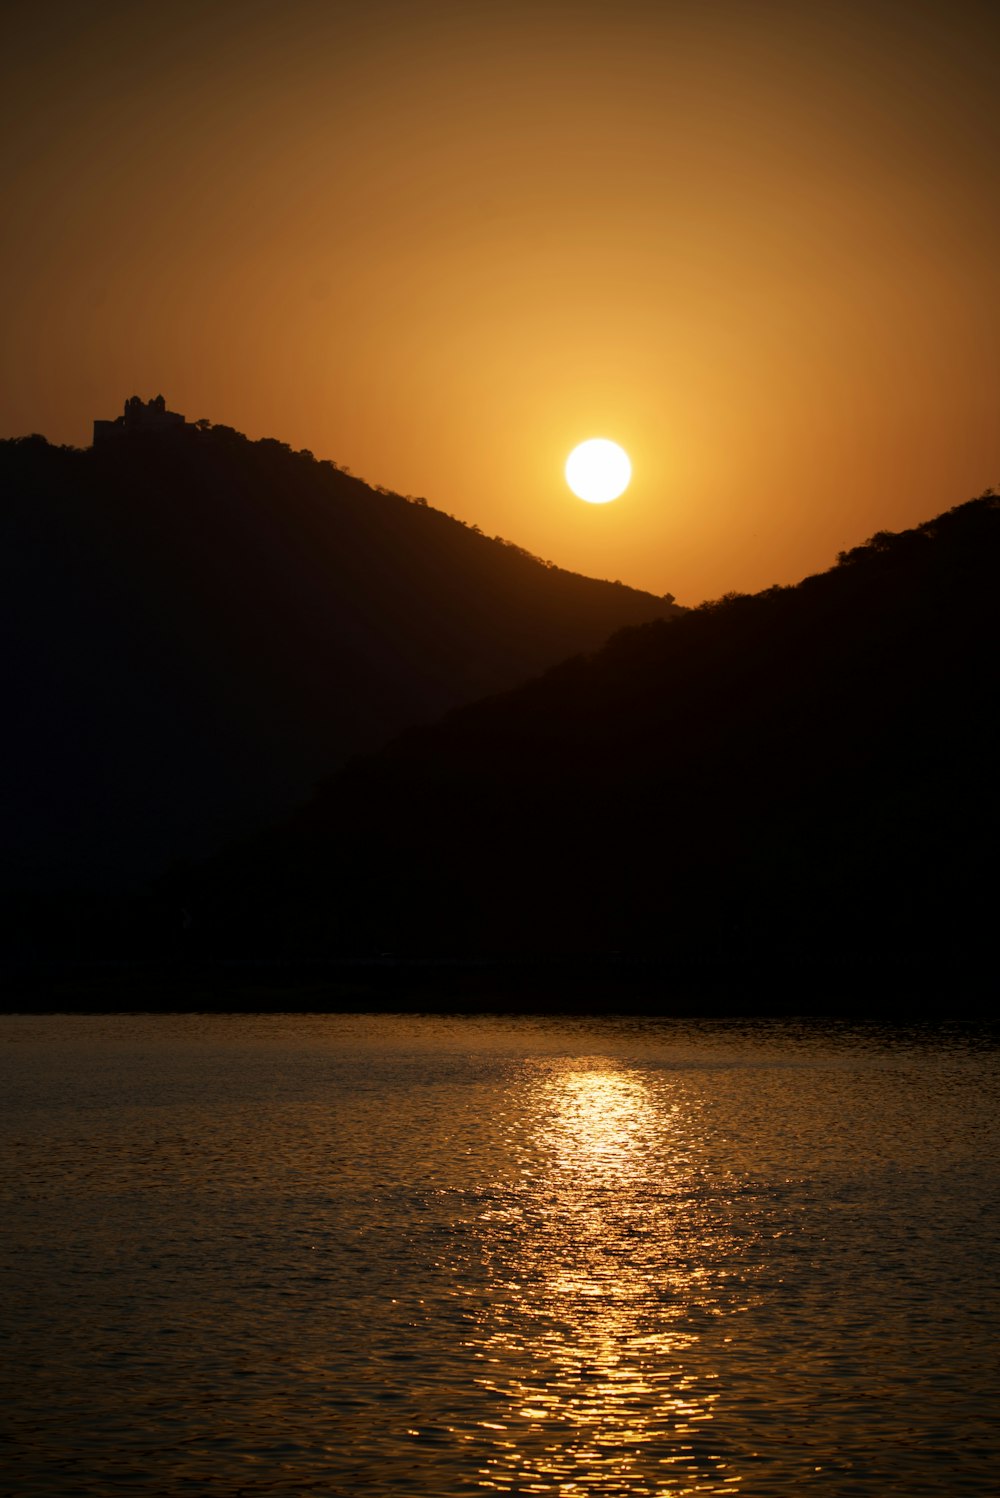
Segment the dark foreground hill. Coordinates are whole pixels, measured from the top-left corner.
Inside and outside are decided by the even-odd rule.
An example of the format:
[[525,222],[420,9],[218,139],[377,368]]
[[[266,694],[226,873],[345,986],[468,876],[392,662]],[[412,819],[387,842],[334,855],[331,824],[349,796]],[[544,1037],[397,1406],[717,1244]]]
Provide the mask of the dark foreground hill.
[[0,890],[124,887],[182,856],[199,856],[292,811],[332,769],[357,752],[374,749],[405,727],[531,676],[577,650],[595,648],[620,626],[677,612],[668,600],[561,571],[425,505],[379,490],[275,441],[251,442],[231,429],[183,427],[163,433],[123,431],[89,451],[54,448],[40,438],[0,442],[0,625],[4,638],[0,775],[4,833]]
[[335,777],[294,824],[173,887],[173,899],[190,901],[201,952],[324,957],[385,950],[401,954],[620,954],[691,970],[702,964],[741,964],[761,974],[792,966],[862,973],[874,965],[909,975],[931,964],[948,982],[992,957],[995,935],[997,796],[997,665],[1000,658],[1000,498],[985,496],[900,535],[881,534],[795,587],[721,599],[673,622],[626,629],[595,654],[570,659],[541,678],[406,735]]

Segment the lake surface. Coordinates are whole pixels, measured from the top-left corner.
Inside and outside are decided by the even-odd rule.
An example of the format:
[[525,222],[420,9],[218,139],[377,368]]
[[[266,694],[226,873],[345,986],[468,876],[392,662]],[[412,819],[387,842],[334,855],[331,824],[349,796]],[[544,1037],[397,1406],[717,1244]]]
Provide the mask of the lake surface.
[[13,1494],[409,1495],[514,1494],[590,1495],[995,1494],[1000,1478],[1000,1325],[996,1289],[999,1067],[991,1033],[974,1026],[911,1030],[815,1023],[462,1019],[380,1016],[155,1016],[0,1018],[3,1378],[0,1387],[0,1491]]

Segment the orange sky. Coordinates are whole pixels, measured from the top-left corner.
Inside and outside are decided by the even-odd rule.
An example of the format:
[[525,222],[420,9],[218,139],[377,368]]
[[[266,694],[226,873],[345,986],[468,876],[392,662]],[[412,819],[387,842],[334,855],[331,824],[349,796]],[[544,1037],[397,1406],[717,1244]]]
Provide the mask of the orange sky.
[[[1000,110],[1000,24],[993,4],[780,3],[714,0],[643,3],[337,3],[333,0],[181,0],[158,9],[112,0],[86,5],[7,0],[0,23],[5,210],[0,431],[87,445],[92,417],[117,415],[126,395],[165,393],[171,408],[312,449],[372,481],[415,495],[570,568],[676,594],[681,602],[798,579],[877,529],[915,523],[1000,481]],[[612,436],[632,454],[634,484],[619,502],[599,508],[573,499],[561,477],[567,450],[587,435]]]

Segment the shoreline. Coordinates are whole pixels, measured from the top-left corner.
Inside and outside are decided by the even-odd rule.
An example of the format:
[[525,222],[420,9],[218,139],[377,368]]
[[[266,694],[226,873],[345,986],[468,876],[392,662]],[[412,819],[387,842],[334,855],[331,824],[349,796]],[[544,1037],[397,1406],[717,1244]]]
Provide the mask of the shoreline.
[[22,961],[0,964],[0,1013],[250,1012],[396,1012],[565,1014],[681,1018],[803,1018],[900,1021],[1000,1021],[1000,1007],[988,986],[969,967],[929,968],[918,963],[876,964],[859,960],[818,964],[804,959],[769,965],[753,961],[675,962],[622,954],[544,957],[407,957],[386,954],[337,960],[161,960]]

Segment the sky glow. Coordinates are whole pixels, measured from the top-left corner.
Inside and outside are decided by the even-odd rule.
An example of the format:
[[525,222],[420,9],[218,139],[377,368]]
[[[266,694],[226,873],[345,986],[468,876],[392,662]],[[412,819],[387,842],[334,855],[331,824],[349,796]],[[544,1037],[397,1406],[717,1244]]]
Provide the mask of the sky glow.
[[[164,392],[172,409],[301,446],[575,569],[677,594],[683,601],[800,578],[878,529],[914,524],[1000,479],[1000,307],[995,278],[1000,137],[993,76],[1000,22],[991,6],[648,4],[590,7],[524,4],[334,7],[316,0],[139,10],[115,1],[96,7],[13,4],[4,18],[2,151],[11,234],[2,242],[0,431],[86,445],[93,417],[118,412],[126,395]],[[578,433],[612,431],[635,465],[628,505],[612,506],[598,536],[584,506],[567,504],[561,465]]]

